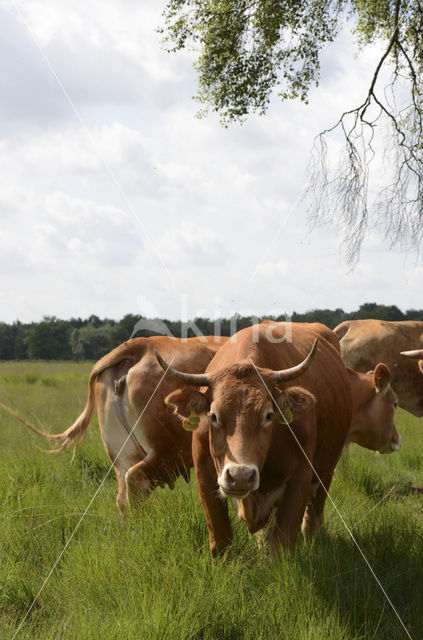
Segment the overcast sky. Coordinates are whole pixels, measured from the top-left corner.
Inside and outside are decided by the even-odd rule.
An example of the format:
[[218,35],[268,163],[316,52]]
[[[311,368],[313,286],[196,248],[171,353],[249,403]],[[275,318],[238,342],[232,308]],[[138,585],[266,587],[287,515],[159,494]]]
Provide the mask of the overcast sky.
[[355,60],[348,32],[323,54],[321,85],[311,93],[310,105],[273,101],[266,117],[251,116],[245,124],[222,128],[214,114],[203,120],[196,119],[196,78],[189,53],[166,54],[154,29],[160,24],[163,1],[151,0],[0,1],[0,321],[39,321],[44,314],[65,318],[95,315],[117,319],[128,313],[174,318],[254,313],[261,315],[326,307],[352,310],[368,300],[397,305],[402,309],[423,307],[420,297],[422,268],[415,256],[387,250],[382,236],[373,233],[352,273],[340,248],[341,237],[326,228],[311,231],[306,221],[305,208],[299,198],[314,136],[319,130],[334,123],[343,110],[355,106],[365,93],[377,52],[369,52]]

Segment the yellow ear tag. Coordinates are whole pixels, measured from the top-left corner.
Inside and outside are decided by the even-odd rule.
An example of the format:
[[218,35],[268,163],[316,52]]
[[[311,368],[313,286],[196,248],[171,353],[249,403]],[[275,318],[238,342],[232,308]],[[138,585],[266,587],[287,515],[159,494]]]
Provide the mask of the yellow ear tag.
[[190,408],[190,413],[189,417],[184,420],[183,419],[182,425],[184,429],[188,431],[193,431],[199,428],[200,417],[199,416],[191,406]]
[[293,420],[293,414],[290,406],[288,405],[282,412],[279,416],[279,422],[282,424],[290,424]]

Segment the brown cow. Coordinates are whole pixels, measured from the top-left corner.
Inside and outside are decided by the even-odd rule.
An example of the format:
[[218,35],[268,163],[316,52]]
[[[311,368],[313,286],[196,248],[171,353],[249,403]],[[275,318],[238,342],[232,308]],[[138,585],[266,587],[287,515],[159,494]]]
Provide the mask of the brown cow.
[[[286,334],[287,323],[265,322],[258,326],[240,331],[218,352],[206,370],[206,375],[192,376],[168,369],[186,383],[207,387],[204,393],[187,388],[173,392],[166,400],[184,420],[191,420],[192,428],[199,427],[194,435],[193,453],[198,485],[208,527],[212,556],[223,552],[233,541],[225,498],[232,497],[236,500],[239,515],[245,522],[250,532],[258,532],[273,553],[277,553],[280,545],[293,551],[302,518],[304,536],[310,536],[323,521],[323,508],[334,470],[345,443],[356,442],[372,449],[393,450],[399,447],[399,438],[392,421],[395,405],[395,397],[389,385],[389,368],[381,364],[370,374],[361,375],[346,369],[340,357],[338,340],[330,330],[320,324],[296,324],[289,327],[294,344],[276,342]],[[310,370],[305,373],[311,359],[310,349],[316,336],[320,343]],[[301,387],[294,386],[292,380],[301,374]],[[290,366],[308,354],[306,360],[296,368]],[[355,410],[351,413],[351,389]],[[158,355],[163,368],[168,366]]]
[[366,373],[360,373],[347,368],[351,388],[353,409],[351,426],[346,438],[345,446],[353,442],[365,448],[376,450],[380,453],[389,453],[400,450],[401,444],[401,438],[397,432],[393,420],[394,412],[398,405],[397,397],[390,384],[390,369],[385,363],[379,363],[373,371]]
[[[150,493],[154,486],[167,484],[172,487],[176,477],[181,474],[188,480],[192,465],[191,434],[180,427],[180,421],[164,402],[164,398],[181,384],[169,376],[164,377],[153,351],[156,347],[181,370],[203,372],[218,349],[227,339],[213,336],[181,340],[164,336],[146,338],[134,338],[117,347],[97,362],[90,373],[88,399],[84,410],[71,427],[61,434],[47,434],[11,412],[35,432],[51,440],[62,441],[61,446],[55,451],[61,451],[82,440],[88,428],[96,401],[101,436],[106,451],[114,466],[119,485],[117,504],[121,511],[125,510],[128,498],[133,505]],[[10,411],[4,404],[0,406]]]
[[[193,455],[198,485],[208,527],[212,556],[221,553],[230,546],[233,536],[225,498],[232,497],[236,500],[239,514],[250,532],[260,532],[263,539],[273,553],[278,553],[280,546],[293,552],[302,519],[304,535],[311,535],[323,520],[323,508],[336,464],[342,451],[351,422],[351,395],[348,375],[340,357],[337,339],[327,327],[317,324],[292,324],[292,343],[283,340],[287,329],[287,323],[266,323],[240,331],[220,349],[202,375],[188,375],[168,369],[187,384],[208,387],[202,392],[187,388],[175,391],[165,400],[186,420],[194,411],[202,417],[193,437]],[[313,355],[312,345],[317,336],[320,341],[311,367],[307,370]],[[300,377],[301,386],[295,386],[293,379]]]
[[[390,322],[372,319],[347,321],[338,325],[334,330],[340,341],[341,355],[346,365],[357,371],[365,372],[374,368],[378,362],[384,362],[390,366],[392,378],[391,384],[398,397],[399,405],[417,417],[423,416],[423,362],[416,354],[420,353],[423,346],[423,322],[411,321]],[[400,352],[408,353],[410,349],[415,350],[415,354],[406,358],[400,356]]]

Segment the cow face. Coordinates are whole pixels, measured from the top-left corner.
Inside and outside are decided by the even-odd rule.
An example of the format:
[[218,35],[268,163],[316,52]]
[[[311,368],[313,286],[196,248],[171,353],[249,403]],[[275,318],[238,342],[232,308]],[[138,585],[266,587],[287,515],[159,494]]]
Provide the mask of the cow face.
[[401,439],[394,425],[394,413],[398,405],[398,399],[390,384],[390,369],[385,363],[379,363],[374,371],[370,371],[366,374],[359,374],[361,382],[360,391],[355,400],[352,425],[345,444],[354,442],[364,447],[383,453],[391,453],[400,449],[401,445]]
[[274,386],[270,375],[266,376],[262,369],[262,379],[253,365],[244,364],[231,367],[212,376],[208,390],[204,393],[191,389],[176,390],[166,398],[166,403],[174,407],[177,413],[185,421],[195,413],[201,416],[201,428],[208,429],[211,455],[215,466],[219,488],[223,496],[243,499],[259,487],[261,471],[268,455],[274,431],[282,428],[280,423],[291,422],[315,405],[315,397],[303,388],[297,387],[282,390]]

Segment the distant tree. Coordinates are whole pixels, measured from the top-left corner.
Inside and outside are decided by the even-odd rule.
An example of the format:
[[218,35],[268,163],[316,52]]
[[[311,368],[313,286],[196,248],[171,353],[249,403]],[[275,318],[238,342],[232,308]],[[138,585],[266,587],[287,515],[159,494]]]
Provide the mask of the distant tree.
[[338,308],[333,311],[328,309],[316,309],[300,314],[294,312],[292,315],[292,321],[297,322],[319,322],[331,328],[333,328],[346,319],[346,315],[342,308]]
[[[369,223],[369,186],[371,162],[376,152],[378,131],[388,132],[383,143],[388,160],[385,184],[374,204],[375,217],[382,221],[390,243],[417,246],[423,235],[423,4],[418,0],[168,0],[164,13],[164,44],[170,52],[189,47],[195,51],[199,84],[198,99],[205,113],[209,107],[220,114],[225,125],[234,120],[242,120],[252,111],[265,114],[275,88],[281,100],[298,99],[307,102],[311,87],[318,84],[320,72],[320,53],[327,43],[334,41],[347,20],[351,22],[359,46],[363,48],[380,43],[383,52],[375,59],[366,93],[358,105],[347,105],[338,122],[318,135],[311,161],[309,191],[312,197],[311,210],[317,221],[334,221],[344,231],[348,260],[356,260]],[[329,174],[327,162],[327,138],[334,130],[340,133],[345,148],[335,175]],[[392,76],[388,84],[382,78],[382,69],[387,69]]]
[[168,319],[163,319],[164,322],[168,328],[172,336],[177,337],[181,337],[182,333],[182,321],[178,320],[174,321],[172,321]]
[[79,329],[74,329],[71,334],[70,341],[72,352],[75,359],[79,359],[96,360],[102,357],[116,345],[113,339],[113,325],[107,324],[97,327],[90,323]]
[[122,319],[115,323],[113,330],[113,340],[117,345],[122,343],[130,338],[132,334],[137,323],[142,317],[139,315],[130,314],[126,314]]
[[[211,333],[214,333],[214,325],[216,322],[216,325],[219,329],[220,335],[225,336],[229,336],[240,330],[241,330],[261,320],[257,317],[247,316],[242,316],[236,312],[234,315],[228,318],[219,318],[215,323],[210,327]],[[270,318],[267,315],[266,318]]]
[[97,315],[91,314],[88,319],[87,324],[89,324],[96,328],[97,328],[103,325],[104,323]]
[[28,355],[30,359],[68,359],[72,357],[72,353],[69,340],[70,336],[70,330],[69,323],[56,318],[45,316],[41,323],[36,323],[29,329],[27,338],[28,342]]
[[419,321],[423,321],[423,310],[419,310],[411,309],[405,312],[405,319],[408,320]]
[[363,303],[356,312],[349,314],[349,318],[354,319],[379,319],[389,321],[400,321],[405,319],[404,315],[398,307],[394,305],[388,306],[378,304],[373,302],[373,303]]
[[72,328],[81,328],[81,327],[86,325],[88,322],[87,320],[83,320],[80,318],[71,318],[68,322]]
[[12,324],[13,338],[13,358],[17,360],[28,359],[29,356],[28,351],[28,336],[29,332],[34,325],[34,323],[27,325],[23,324],[18,320]]
[[213,335],[214,333],[214,322],[208,318],[200,317],[195,319],[195,323],[198,328],[202,333],[204,335]]
[[8,360],[13,359],[14,355],[14,339],[13,328],[9,325],[3,322],[0,322],[0,360]]

